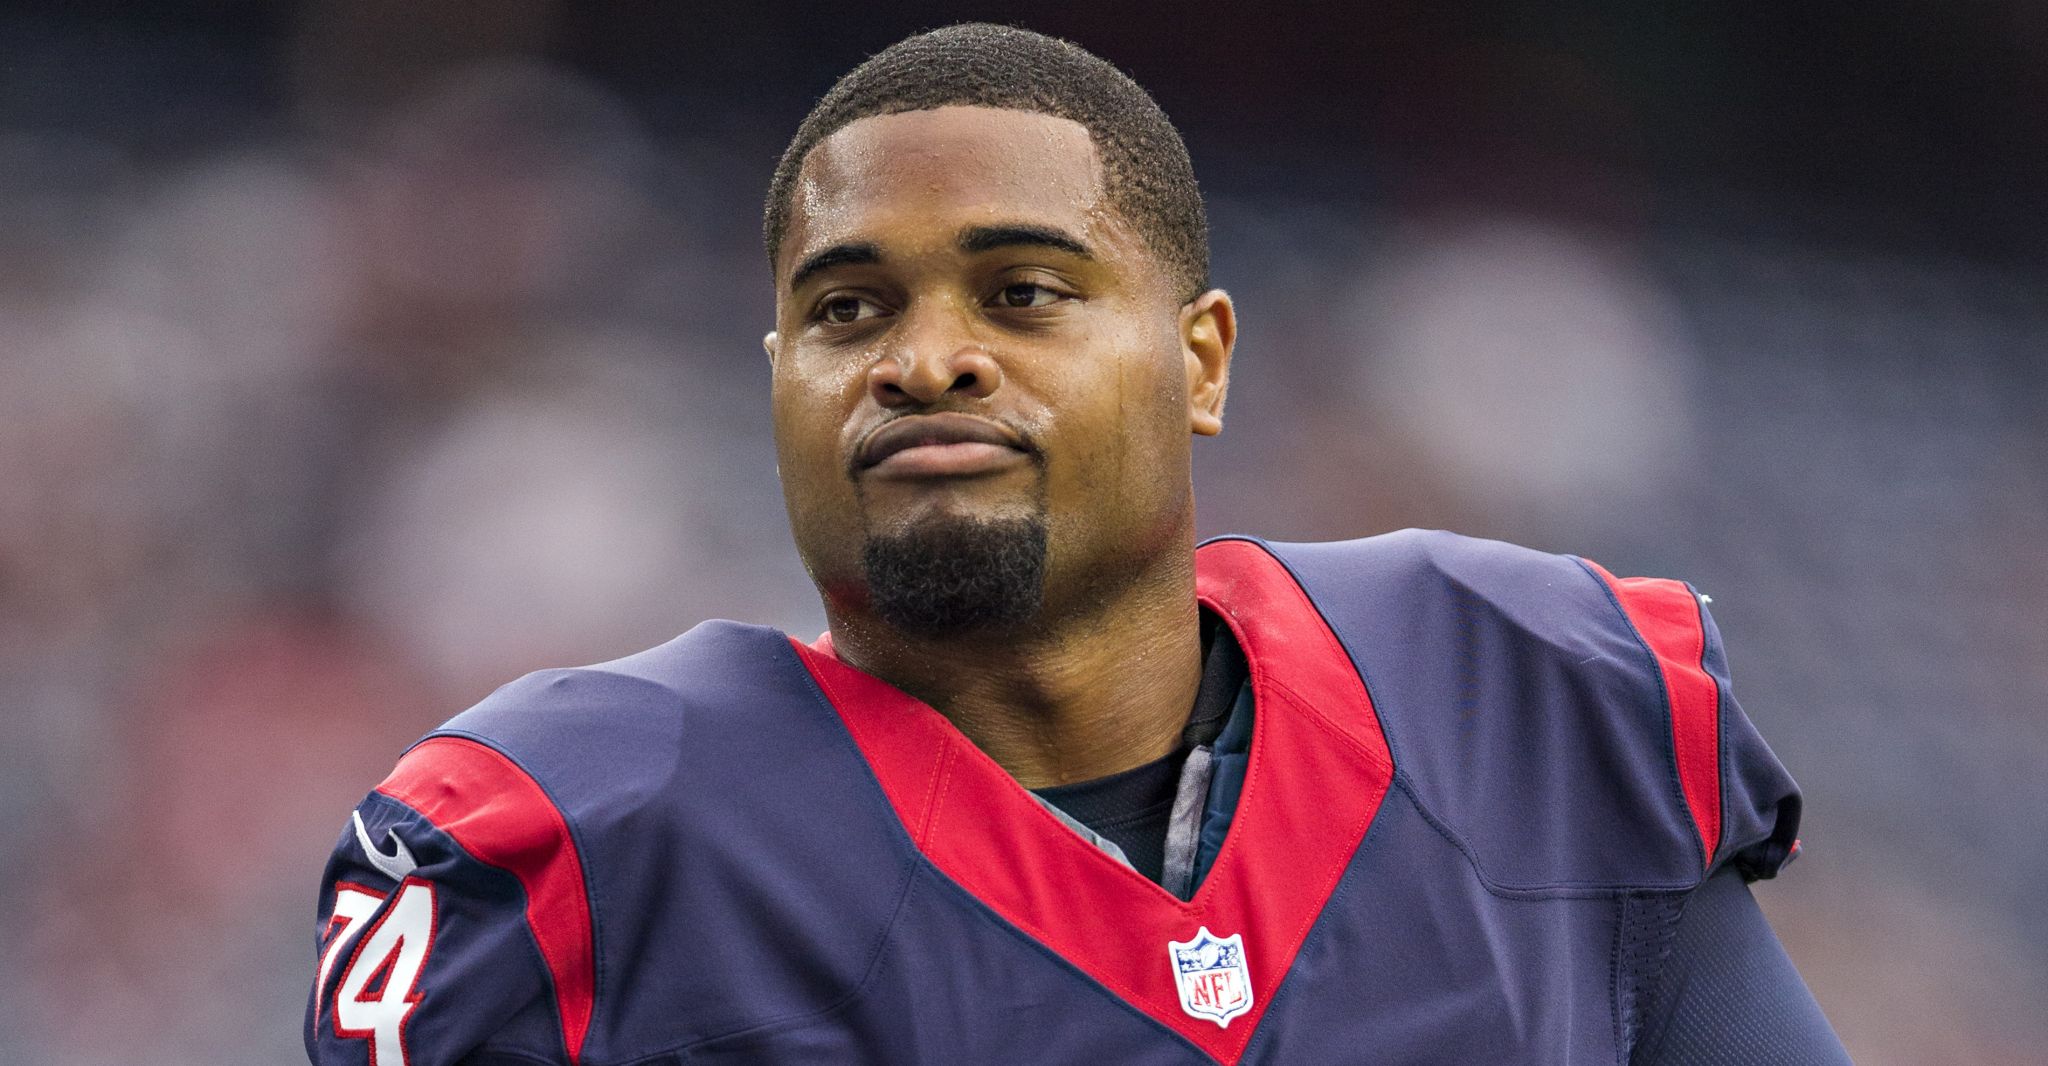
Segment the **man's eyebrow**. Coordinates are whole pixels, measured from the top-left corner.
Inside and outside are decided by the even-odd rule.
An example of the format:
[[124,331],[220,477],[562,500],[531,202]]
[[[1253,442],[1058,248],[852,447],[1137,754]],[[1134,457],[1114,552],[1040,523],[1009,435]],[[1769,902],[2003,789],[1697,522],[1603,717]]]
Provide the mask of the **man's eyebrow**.
[[789,285],[793,291],[815,274],[832,267],[877,263],[881,257],[878,247],[870,243],[842,243],[824,249],[805,258],[792,274]]
[[1056,228],[1029,225],[974,226],[963,232],[958,241],[959,248],[966,253],[978,253],[1011,246],[1034,246],[1054,249],[1085,259],[1094,259],[1093,251],[1078,239]]

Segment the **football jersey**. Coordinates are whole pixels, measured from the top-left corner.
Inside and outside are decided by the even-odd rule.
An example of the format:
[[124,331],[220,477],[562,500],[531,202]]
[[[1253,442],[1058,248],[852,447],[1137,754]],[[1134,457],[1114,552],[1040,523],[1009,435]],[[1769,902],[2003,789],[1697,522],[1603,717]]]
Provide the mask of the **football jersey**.
[[590,668],[542,671],[510,684],[414,745],[351,816],[324,874],[306,1042],[316,1064],[564,1063],[605,1066],[699,1063],[1577,1063],[1626,1061],[1644,1005],[1646,964],[1667,950],[1682,900],[1716,870],[1770,877],[1795,851],[1796,788],[1731,699],[1718,634],[1694,590],[1673,580],[1619,579],[1583,560],[1436,532],[1409,531],[1341,544],[1280,544],[1225,538],[1197,550],[1198,596],[1243,648],[1257,710],[1238,799],[1225,836],[1193,897],[1182,901],[1072,831],[930,707],[814,647],[767,628],[711,621],[654,650]]

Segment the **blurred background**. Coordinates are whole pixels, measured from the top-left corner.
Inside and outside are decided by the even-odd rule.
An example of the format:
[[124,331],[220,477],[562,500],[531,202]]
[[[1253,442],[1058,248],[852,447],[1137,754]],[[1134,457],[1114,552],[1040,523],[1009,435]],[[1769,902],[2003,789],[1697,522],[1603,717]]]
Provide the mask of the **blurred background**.
[[759,196],[786,137],[838,73],[908,32],[975,14],[1071,37],[1131,71],[1183,126],[1213,210],[1215,278],[1238,296],[1243,328],[1227,433],[1198,452],[1203,529],[1311,540],[1431,525],[1590,555],[1617,572],[1685,576],[1713,596],[1746,708],[1807,790],[1804,858],[1757,894],[1860,1063],[2040,1063],[2048,1020],[2048,470],[2048,6],[2015,2],[1663,5],[1585,0],[1372,3],[1347,12],[1238,3],[853,6],[774,0],[716,12],[685,3],[326,1],[0,7],[0,910],[0,1061],[57,1066],[297,1062],[319,869],[354,803],[414,737],[522,671],[636,651],[715,615],[816,633],[823,621],[787,539],[765,413],[770,287],[758,240]]

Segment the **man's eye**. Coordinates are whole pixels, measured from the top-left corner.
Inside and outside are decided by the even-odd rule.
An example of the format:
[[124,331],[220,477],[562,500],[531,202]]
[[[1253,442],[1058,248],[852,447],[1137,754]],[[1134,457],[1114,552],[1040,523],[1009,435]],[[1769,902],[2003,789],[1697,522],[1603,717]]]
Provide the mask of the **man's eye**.
[[827,301],[820,307],[820,319],[835,324],[848,324],[881,314],[881,309],[872,302],[856,297],[836,297]]
[[1004,307],[1011,308],[1030,308],[1046,306],[1060,298],[1060,294],[1044,286],[1030,283],[1019,283],[1007,286],[998,292],[995,302]]

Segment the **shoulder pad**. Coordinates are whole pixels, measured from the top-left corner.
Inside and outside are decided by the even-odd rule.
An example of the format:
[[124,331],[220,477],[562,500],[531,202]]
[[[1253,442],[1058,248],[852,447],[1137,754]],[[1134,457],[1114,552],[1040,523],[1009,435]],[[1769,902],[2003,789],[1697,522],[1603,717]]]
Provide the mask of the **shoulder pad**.
[[[1775,865],[1757,846],[1782,833],[1788,846],[1797,811],[1797,793],[1729,697],[1717,634],[1694,593],[1679,581],[1617,586],[1583,560],[1443,532],[1410,530],[1355,542],[1270,546],[1295,574],[1350,651],[1371,693],[1395,760],[1397,781],[1496,889],[1546,891],[1691,887],[1715,866],[1740,852],[1755,870]],[[1624,607],[1647,600],[1642,622]],[[1744,808],[1737,818],[1723,812],[1731,801]]]

